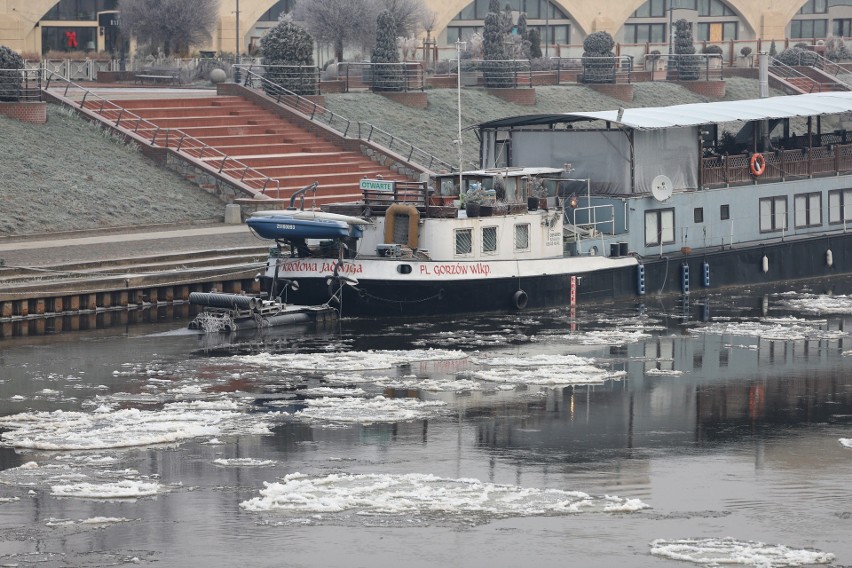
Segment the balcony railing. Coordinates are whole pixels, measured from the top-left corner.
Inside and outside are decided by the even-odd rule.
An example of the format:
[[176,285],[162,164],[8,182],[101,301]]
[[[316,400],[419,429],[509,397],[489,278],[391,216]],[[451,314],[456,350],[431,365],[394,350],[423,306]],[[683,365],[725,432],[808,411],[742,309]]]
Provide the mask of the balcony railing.
[[777,182],[786,180],[845,174],[852,174],[852,144],[829,144],[822,146],[775,151],[762,153],[766,163],[765,171],[759,176],[752,175],[750,167],[750,155],[744,154],[706,157],[702,159],[701,183],[703,187],[715,187],[740,184]]
[[40,70],[22,69],[0,69],[0,102],[30,102],[42,100],[42,79]]

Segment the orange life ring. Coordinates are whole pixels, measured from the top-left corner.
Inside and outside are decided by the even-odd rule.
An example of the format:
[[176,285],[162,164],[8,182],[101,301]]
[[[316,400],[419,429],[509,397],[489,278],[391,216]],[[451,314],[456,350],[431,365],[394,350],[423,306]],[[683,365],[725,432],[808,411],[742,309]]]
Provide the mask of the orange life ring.
[[385,243],[394,243],[394,228],[397,216],[403,215],[408,217],[408,240],[407,244],[410,249],[414,250],[418,248],[418,228],[420,217],[419,211],[414,206],[395,203],[388,208],[385,215],[384,239]]
[[766,168],[766,159],[762,154],[758,153],[754,153],[751,157],[750,162],[750,168],[751,174],[757,177],[761,176],[765,172]]

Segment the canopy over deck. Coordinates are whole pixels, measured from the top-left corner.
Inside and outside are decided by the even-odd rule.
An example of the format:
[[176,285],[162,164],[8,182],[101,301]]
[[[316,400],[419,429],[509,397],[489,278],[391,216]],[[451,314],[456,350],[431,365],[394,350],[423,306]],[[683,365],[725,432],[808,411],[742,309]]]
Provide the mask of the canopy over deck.
[[654,130],[705,125],[739,121],[744,122],[772,119],[819,116],[852,112],[852,92],[824,92],[789,96],[781,96],[758,99],[697,103],[660,107],[650,107],[603,111],[529,115],[504,118],[479,124],[479,130],[487,130],[528,126],[551,126],[556,124],[583,121],[603,120],[620,127],[639,130]]

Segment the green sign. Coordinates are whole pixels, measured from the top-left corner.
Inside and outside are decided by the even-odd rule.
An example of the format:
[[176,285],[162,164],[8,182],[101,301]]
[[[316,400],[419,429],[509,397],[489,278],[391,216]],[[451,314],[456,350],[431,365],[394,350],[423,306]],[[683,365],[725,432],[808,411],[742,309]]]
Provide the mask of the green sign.
[[365,190],[384,191],[391,192],[394,190],[394,182],[392,181],[377,180],[371,179],[360,179],[360,188],[362,191]]

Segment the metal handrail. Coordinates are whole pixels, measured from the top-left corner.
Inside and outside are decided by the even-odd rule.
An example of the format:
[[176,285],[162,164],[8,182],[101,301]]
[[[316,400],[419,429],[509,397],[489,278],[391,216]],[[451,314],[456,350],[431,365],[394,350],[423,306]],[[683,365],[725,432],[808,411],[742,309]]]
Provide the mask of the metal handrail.
[[[38,70],[34,70],[23,68],[19,69],[0,69],[0,101],[42,101],[41,76]],[[15,79],[15,75],[20,75],[20,80]]]
[[813,51],[817,64],[813,65],[813,67],[819,69],[825,73],[833,76],[836,82],[842,84],[846,89],[852,90],[852,85],[841,79],[839,75],[849,73],[846,69],[815,51]]
[[[457,171],[455,167],[430,153],[391,134],[369,123],[363,122],[354,122],[356,128],[351,133],[353,121],[330,110],[267,79],[255,71],[253,65],[236,65],[244,75],[243,85],[248,88],[259,89],[263,91],[279,104],[285,105],[299,112],[313,122],[322,123],[337,131],[344,138],[352,137],[365,141],[382,145],[405,156],[407,161],[421,166],[433,173],[436,168],[451,171]],[[393,150],[394,143],[401,146],[401,150]],[[388,140],[386,144],[376,139]],[[260,86],[255,86],[256,81]]]
[[[87,99],[94,98],[100,102],[100,109],[94,109],[106,121],[113,122],[106,114],[110,112],[117,113],[113,126],[121,128],[121,121],[135,120],[135,125],[132,129],[126,128],[141,138],[147,139],[143,133],[147,132],[150,137],[149,145],[163,147],[199,160],[209,167],[215,157],[223,159],[216,172],[222,174],[227,164],[232,164],[234,169],[243,168],[243,174],[238,181],[253,189],[259,189],[246,181],[246,172],[250,171],[259,175],[249,181],[264,180],[260,189],[263,195],[274,184],[274,190],[280,189],[280,181],[267,175],[212,147],[179,129],[161,127],[80,85],[61,75],[45,68],[43,72],[47,75],[43,89],[47,91],[50,87],[50,83],[55,77],[66,83],[63,97],[68,99],[69,89],[76,88],[83,92],[79,107],[84,109]],[[165,139],[165,145],[158,144],[158,138],[162,134]],[[177,146],[169,146],[173,139],[179,140]],[[204,155],[209,151],[213,151],[208,155]]]
[[[820,83],[814,79],[804,74],[792,67],[773,57],[770,57],[769,66],[769,72],[783,79],[795,78],[796,79],[803,79],[809,82],[810,86],[809,93],[812,93],[815,87],[820,86]],[[781,69],[781,73],[777,72]]]

